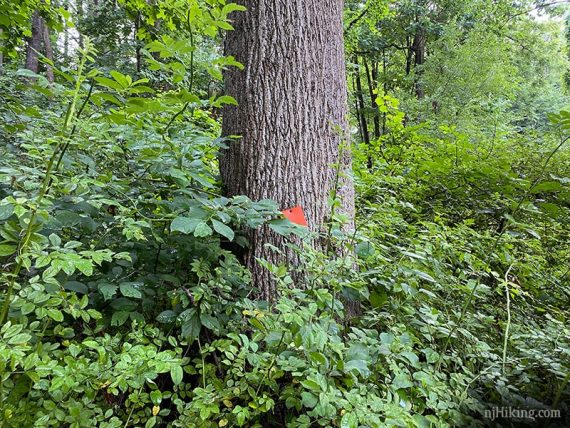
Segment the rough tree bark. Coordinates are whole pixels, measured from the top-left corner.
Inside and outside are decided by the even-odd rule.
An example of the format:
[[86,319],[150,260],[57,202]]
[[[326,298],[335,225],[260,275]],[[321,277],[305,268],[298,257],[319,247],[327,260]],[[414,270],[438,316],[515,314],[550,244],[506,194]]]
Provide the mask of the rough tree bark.
[[[42,52],[49,60],[53,61],[53,50],[50,38],[50,33],[49,28],[44,19],[37,10],[32,15],[32,35],[28,40],[26,56],[25,68],[34,72],[34,73],[38,73],[39,69],[39,53]],[[54,82],[54,77],[53,68],[49,65],[46,65],[46,75],[49,82]]]
[[[304,208],[310,229],[320,231],[330,210],[326,201],[335,184],[335,169],[332,165],[339,162],[344,170],[350,168],[350,154],[340,148],[346,140],[347,116],[347,95],[342,22],[343,0],[308,1],[304,0],[238,0],[249,9],[233,15],[235,31],[230,32],[226,41],[226,54],[232,55],[246,67],[243,71],[232,69],[225,74],[226,93],[236,98],[240,105],[224,108],[223,135],[239,135],[242,139],[230,143],[220,157],[220,168],[227,195],[244,194],[255,200],[268,198],[274,200],[283,208],[299,205]],[[252,272],[254,284],[260,291],[259,298],[270,299],[275,297],[276,291],[269,275],[254,259],[259,256],[274,262],[281,259],[264,247],[265,243],[281,246],[282,240],[266,228],[259,228],[248,235],[251,246],[244,258]],[[343,211],[352,218],[354,207],[354,193],[350,179],[341,179],[339,195],[342,199]]]
[[416,73],[414,84],[415,92],[418,99],[423,99],[425,95],[424,90],[421,85],[420,81],[421,67],[425,62],[426,46],[426,36],[425,31],[420,27],[416,32],[415,36],[413,41],[412,48],[414,55],[414,69]]
[[[44,54],[47,59],[53,62],[54,61],[53,50],[51,42],[50,34],[50,30],[46,22],[42,18],[42,34],[44,49]],[[55,79],[54,74],[53,68],[50,64],[46,64],[46,76],[49,82],[53,83]]]
[[25,68],[34,72],[37,73],[39,69],[39,61],[38,52],[40,51],[43,35],[43,20],[38,11],[34,11],[32,18],[32,34],[30,38],[29,36],[27,47]]

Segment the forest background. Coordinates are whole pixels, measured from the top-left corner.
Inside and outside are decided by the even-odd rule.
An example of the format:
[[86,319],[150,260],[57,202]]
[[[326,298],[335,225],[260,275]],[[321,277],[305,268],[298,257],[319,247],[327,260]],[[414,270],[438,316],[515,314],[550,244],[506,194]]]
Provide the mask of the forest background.
[[[346,75],[325,85],[348,86],[349,112],[343,151],[350,154],[351,169],[331,164],[337,176],[355,183],[355,217],[341,213],[336,187],[323,202],[329,208],[322,228],[304,229],[288,222],[279,211],[292,207],[254,195],[229,194],[220,176],[219,157],[234,141],[221,130],[237,100],[224,93],[223,77],[245,68],[223,49],[224,38],[244,36],[233,24],[245,7],[222,0],[1,0],[0,11],[0,427],[282,427],[336,426],[341,427],[570,426],[570,385],[570,184],[569,39],[566,2],[465,0],[346,1],[342,15]],[[284,257],[243,261],[254,230],[266,230],[281,243],[270,248]],[[485,418],[491,409],[557,410],[544,418],[513,417]],[[317,106],[329,99],[320,92],[318,97],[284,98],[290,106]],[[331,10],[328,0],[314,4],[314,13],[329,17]],[[313,47],[328,52],[331,39],[315,38]],[[245,2],[255,11],[268,1]],[[259,277],[272,286],[260,294]],[[271,49],[271,40],[261,40],[260,49]],[[276,151],[265,154],[286,163]]]

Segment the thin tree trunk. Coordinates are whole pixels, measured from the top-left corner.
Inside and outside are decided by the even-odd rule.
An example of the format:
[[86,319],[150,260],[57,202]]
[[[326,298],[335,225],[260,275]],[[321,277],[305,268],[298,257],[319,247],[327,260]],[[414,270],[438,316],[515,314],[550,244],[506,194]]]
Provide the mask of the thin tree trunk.
[[[355,113],[358,125],[360,140],[364,142],[364,135],[362,127],[362,123],[360,115],[359,101],[357,97],[355,97]],[[357,93],[355,72],[353,76],[352,75],[352,79],[353,93],[356,94]]]
[[[384,94],[387,95],[388,93],[387,70],[387,62],[386,53],[385,49],[383,49],[382,54],[382,64],[383,80],[383,84]],[[386,128],[387,114],[385,111],[382,116],[382,135],[386,135]]]
[[357,66],[355,73],[356,85],[357,93],[356,93],[358,101],[359,107],[359,117],[360,117],[363,134],[364,139],[363,140],[366,146],[370,146],[370,135],[368,130],[368,126],[365,114],[365,105],[363,95],[363,90],[359,67],[358,57],[355,57],[355,62]]
[[[50,36],[50,31],[48,25],[42,17],[42,32],[44,48],[44,53],[45,57],[53,63],[54,59],[52,46]],[[50,64],[46,64],[46,75],[49,82],[53,83],[55,79],[54,76],[53,68]]]
[[413,47],[412,45],[409,37],[406,37],[406,48],[407,46],[406,55],[406,65],[405,70],[406,72],[406,76],[409,76],[411,72],[413,57]]
[[[83,0],[76,0],[77,21],[79,24],[82,21],[85,13],[84,8]],[[79,47],[82,48],[84,47],[83,32],[84,31],[79,31]]]
[[142,61],[141,44],[137,37],[137,34],[140,28],[141,22],[141,15],[138,11],[134,24],[134,37],[135,49],[136,71],[138,73],[140,73],[142,69]]
[[414,80],[414,87],[416,95],[418,99],[424,99],[425,93],[420,81],[421,67],[425,63],[426,43],[426,37],[425,32],[421,28],[416,31],[413,43],[412,48],[414,55],[414,69],[415,73]]
[[69,62],[69,27],[66,25],[64,29],[64,45],[63,54],[65,63]]
[[41,45],[43,33],[43,20],[37,11],[35,11],[32,16],[32,35],[28,40],[26,56],[25,68],[37,74],[39,70],[39,57],[38,57]]
[[376,139],[380,137],[380,124],[378,112],[378,105],[376,104],[377,94],[375,90],[377,81],[377,63],[374,62],[371,68],[365,58],[363,58],[364,65],[366,71],[367,83],[369,91],[369,95],[371,100],[371,108],[374,113],[373,119],[374,129],[374,136]]
[[[224,112],[223,135],[241,135],[241,140],[228,143],[230,147],[221,154],[220,169],[226,192],[229,196],[244,194],[255,200],[274,199],[282,209],[299,205],[305,210],[309,227],[315,231],[321,231],[330,212],[327,201],[335,184],[336,173],[333,164],[340,163],[343,169],[350,168],[350,154],[340,148],[346,137],[347,121],[347,95],[342,24],[343,0],[323,0],[319,1],[293,0],[278,2],[271,0],[238,0],[248,8],[246,12],[233,13],[235,31],[229,33],[226,40],[226,54],[232,55],[246,67],[243,71],[235,69],[227,71],[225,77],[226,93],[237,99],[239,106],[227,106]],[[270,299],[276,298],[276,289],[269,273],[255,261],[259,257],[277,264],[285,260],[266,247],[266,243],[281,247],[289,261],[295,259],[290,250],[282,246],[282,239],[266,227],[249,232],[248,237],[251,245],[245,256],[245,261],[253,276],[253,284],[259,291],[259,298]],[[352,219],[354,210],[354,190],[348,178],[341,178],[338,195],[342,200],[342,210]]]
[[[4,49],[3,45],[0,44],[0,77],[3,73],[3,69],[4,65],[3,60],[3,49]],[[0,40],[1,40],[3,32],[3,30],[4,29],[0,28]]]

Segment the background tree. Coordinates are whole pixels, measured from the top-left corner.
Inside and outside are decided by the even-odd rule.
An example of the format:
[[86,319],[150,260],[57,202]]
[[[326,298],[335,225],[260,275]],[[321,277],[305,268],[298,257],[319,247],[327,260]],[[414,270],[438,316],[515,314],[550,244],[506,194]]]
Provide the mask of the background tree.
[[[488,427],[490,410],[502,407],[560,410],[540,426],[570,426],[570,124],[567,44],[563,0],[451,0],[346,0],[344,26],[350,86],[351,171],[357,200],[353,231],[347,235],[337,226],[342,208],[329,180],[346,130],[339,1],[242,1],[241,7],[225,0],[0,0],[0,41],[6,61],[0,80],[0,426],[10,428],[37,426],[104,427],[389,427]],[[302,245],[286,236],[286,258],[263,252],[262,244],[284,244],[270,230],[287,235],[294,228],[283,219],[274,201],[253,201],[239,192],[275,197],[281,208],[316,200],[325,213],[326,245]],[[34,10],[39,11],[52,32],[55,84],[49,84],[43,63],[36,74],[24,69]],[[228,73],[228,86],[242,102],[225,111],[227,134],[222,138],[220,111],[235,99],[223,94],[222,71],[240,64],[221,53],[224,35],[245,5],[254,11],[236,19],[240,32],[228,44],[248,68]],[[272,274],[250,265],[266,296],[253,294],[250,270],[227,248],[253,238],[259,254],[280,266],[261,262]],[[230,143],[221,164],[227,187],[235,187],[236,196],[224,197],[218,155]],[[362,313],[348,320],[344,295],[358,301]],[[323,230],[314,209],[309,220],[315,232]],[[494,420],[498,426],[518,426],[518,420]],[[228,141],[229,133],[242,133],[242,140]],[[334,211],[325,207],[327,193]],[[273,280],[281,293],[274,297]]]
[[[350,156],[341,147],[346,141],[347,107],[342,18],[343,2],[339,0],[312,2],[297,0],[277,3],[267,0],[241,2],[247,6],[247,12],[235,14],[235,30],[228,35],[226,42],[226,54],[233,56],[244,65],[244,70],[231,69],[225,76],[226,93],[237,100],[238,105],[225,107],[222,133],[226,136],[240,136],[238,140],[228,142],[229,148],[222,153],[220,165],[225,191],[231,196],[243,194],[254,200],[273,199],[283,209],[300,205],[305,211],[309,227],[314,231],[320,232],[331,210],[327,200],[337,183],[335,164],[340,164],[340,174],[350,167]],[[250,247],[246,257],[246,263],[253,273],[254,283],[259,289],[262,297],[273,298],[275,293],[269,273],[254,260],[259,257],[274,261],[280,260],[265,244],[279,245],[282,239],[265,227],[249,232]],[[351,219],[353,214],[353,190],[350,181],[342,178],[338,194],[342,200],[341,210]]]

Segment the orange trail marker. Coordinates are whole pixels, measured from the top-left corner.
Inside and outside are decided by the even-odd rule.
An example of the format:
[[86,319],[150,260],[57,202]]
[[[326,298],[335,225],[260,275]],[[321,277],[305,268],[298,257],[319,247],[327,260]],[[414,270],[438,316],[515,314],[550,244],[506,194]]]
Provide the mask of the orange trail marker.
[[282,212],[285,217],[293,223],[303,226],[307,227],[308,225],[302,207],[297,206],[292,208],[286,209]]

